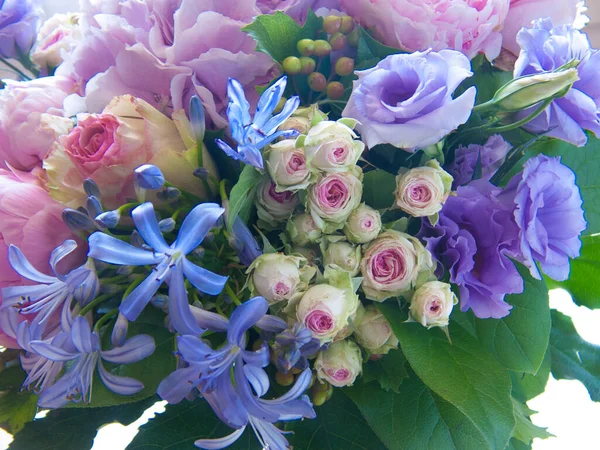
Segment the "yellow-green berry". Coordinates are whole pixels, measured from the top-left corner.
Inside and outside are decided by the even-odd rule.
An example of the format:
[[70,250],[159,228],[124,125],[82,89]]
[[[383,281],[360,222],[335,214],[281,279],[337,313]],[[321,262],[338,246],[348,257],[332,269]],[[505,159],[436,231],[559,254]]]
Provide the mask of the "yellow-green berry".
[[294,56],[289,56],[291,57],[288,57],[284,60],[282,65],[285,72],[286,73],[290,75],[296,75],[300,73],[301,69],[301,63],[300,59]]
[[355,30],[348,34],[347,37],[347,44],[352,47],[354,47],[354,48],[358,46],[359,39],[359,35],[357,30],[355,28]]
[[347,34],[353,31],[355,27],[355,22],[353,18],[349,16],[342,16],[341,19],[341,23],[340,30],[343,34]]
[[337,51],[341,50],[346,46],[347,40],[346,36],[339,32],[334,34],[330,37],[329,42],[332,48],[332,49]]
[[351,74],[354,70],[354,60],[351,58],[345,57],[341,57],[336,61],[335,68],[335,73],[340,76],[346,76]]
[[331,53],[332,49],[331,45],[327,41],[323,40],[316,40],[315,43],[315,47],[314,54],[317,56],[322,57],[327,56]]
[[294,375],[290,373],[283,373],[278,371],[275,375],[275,379],[278,385],[286,387],[287,386],[293,385],[294,381]]
[[344,93],[344,86],[339,82],[331,82],[327,85],[326,90],[326,94],[329,99],[333,100],[337,100],[343,97]]
[[339,31],[342,24],[342,18],[338,16],[335,16],[331,15],[326,17],[325,17],[323,21],[323,29],[329,34],[333,34]]
[[304,56],[310,56],[314,53],[315,49],[315,41],[311,39],[301,39],[297,44],[297,48],[300,54]]
[[315,71],[316,65],[316,63],[314,59],[310,57],[302,57],[300,58],[301,64],[301,74],[308,75]]

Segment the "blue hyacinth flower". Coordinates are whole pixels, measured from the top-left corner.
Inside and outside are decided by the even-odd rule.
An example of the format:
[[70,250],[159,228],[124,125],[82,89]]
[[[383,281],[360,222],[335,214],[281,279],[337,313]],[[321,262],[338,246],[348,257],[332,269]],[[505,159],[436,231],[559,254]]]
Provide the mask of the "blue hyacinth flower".
[[237,254],[242,264],[248,267],[251,265],[254,260],[263,254],[258,243],[252,234],[250,230],[239,216],[236,216],[232,229],[232,239],[230,240],[230,244]]
[[262,170],[264,165],[261,149],[280,137],[287,138],[295,137],[300,133],[296,130],[277,130],[294,112],[300,104],[299,96],[295,96],[286,101],[280,113],[272,116],[283,95],[288,79],[284,76],[266,90],[260,97],[254,118],[250,116],[250,105],[245,96],[243,86],[235,79],[229,78],[227,92],[230,100],[227,111],[232,138],[238,143],[237,151],[220,139],[216,139],[216,144],[231,158],[238,160]]
[[154,266],[151,274],[124,299],[119,308],[120,312],[130,321],[135,321],[163,283],[169,281],[169,300],[168,305],[171,322],[176,331],[182,334],[201,335],[204,330],[198,326],[191,312],[184,281],[184,277],[201,292],[211,295],[218,295],[223,289],[228,278],[211,272],[192,263],[185,257],[196,249],[215,225],[225,210],[213,202],[198,205],[187,215],[180,229],[176,240],[169,246],[163,238],[152,203],[144,203],[133,210],[131,215],[137,230],[151,250],[142,249],[100,232],[95,233],[89,237],[89,256],[98,260],[113,264],[138,266],[149,265]]

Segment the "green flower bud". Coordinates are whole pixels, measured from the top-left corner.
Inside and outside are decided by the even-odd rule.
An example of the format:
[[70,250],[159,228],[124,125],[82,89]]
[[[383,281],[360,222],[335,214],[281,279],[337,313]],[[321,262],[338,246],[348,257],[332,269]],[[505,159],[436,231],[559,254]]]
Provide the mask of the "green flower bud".
[[351,213],[345,225],[343,230],[349,241],[358,244],[364,244],[370,242],[378,236],[382,227],[380,212],[363,203]]
[[398,340],[394,334],[389,323],[381,312],[373,305],[369,305],[365,308],[365,312],[360,322],[356,327],[355,337],[358,343],[374,355],[382,355],[387,354],[390,350],[398,347]]
[[322,232],[315,223],[311,215],[307,213],[304,213],[291,217],[286,226],[286,230],[293,243],[301,247],[303,247],[315,242],[322,237]]
[[448,326],[449,318],[453,308],[458,302],[457,296],[453,293],[449,284],[437,281],[427,282],[417,290],[412,297],[410,308],[410,314],[413,319],[425,327],[429,328],[437,326],[442,327]]
[[351,386],[357,377],[362,371],[362,357],[360,349],[354,342],[347,340],[332,343],[327,350],[319,352],[315,364],[318,379],[326,381],[336,387]]

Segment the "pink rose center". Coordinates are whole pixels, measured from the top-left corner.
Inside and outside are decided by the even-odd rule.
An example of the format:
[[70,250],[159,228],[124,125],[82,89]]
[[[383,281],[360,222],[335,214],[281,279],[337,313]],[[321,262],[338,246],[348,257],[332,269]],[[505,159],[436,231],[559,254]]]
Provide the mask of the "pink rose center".
[[315,310],[308,314],[305,320],[305,325],[315,334],[319,335],[326,334],[335,328],[335,320],[326,312],[319,310]]
[[61,40],[65,37],[65,34],[63,30],[59,30],[46,40],[42,46],[42,50],[46,50],[47,49]]
[[284,297],[288,296],[290,292],[290,287],[288,286],[283,282],[278,282],[275,286],[274,291],[277,296]]
[[350,376],[351,375],[349,370],[345,368],[341,368],[336,370],[332,368],[328,369],[327,368],[327,373],[329,376],[337,381],[343,381],[347,380]]
[[403,279],[407,276],[406,264],[404,252],[398,248],[394,248],[385,250],[373,256],[371,260],[371,272],[375,281],[384,284],[388,284]]
[[416,184],[409,186],[409,192],[408,190],[410,200],[416,203],[426,203],[430,202],[432,198],[432,194],[430,190],[427,186],[420,184]]
[[366,216],[361,220],[360,224],[363,231],[369,231],[373,230],[375,223],[375,222],[374,218],[370,216]]
[[443,310],[442,303],[439,299],[437,299],[432,301],[427,305],[427,312],[428,316],[433,317],[435,317],[440,316]]
[[306,171],[306,162],[304,154],[300,152],[294,152],[288,163],[287,167],[287,171],[290,175],[296,172],[301,171]]
[[277,202],[281,204],[285,204],[290,202],[292,200],[293,194],[292,192],[286,191],[281,192],[277,192],[276,188],[276,184],[272,182],[268,189],[269,196]]
[[349,196],[348,190],[345,184],[339,179],[331,179],[318,186],[318,194],[319,202],[324,206],[333,209],[339,209],[343,208],[347,201]]
[[348,155],[348,149],[345,147],[337,147],[335,148],[334,148],[331,154],[332,158],[335,163],[344,163]]

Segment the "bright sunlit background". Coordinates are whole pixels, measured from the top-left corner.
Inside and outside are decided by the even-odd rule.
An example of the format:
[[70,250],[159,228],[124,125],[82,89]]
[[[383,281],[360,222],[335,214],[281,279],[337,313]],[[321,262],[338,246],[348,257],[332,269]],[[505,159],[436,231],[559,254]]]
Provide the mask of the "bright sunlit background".
[[[528,405],[532,409],[539,412],[531,418],[537,426],[548,427],[548,431],[557,437],[534,441],[533,450],[598,450],[600,446],[598,431],[600,424],[600,403],[592,402],[584,386],[577,381],[555,380],[551,377],[544,393],[530,401]],[[584,307],[577,307],[571,300],[569,295],[563,291],[557,290],[550,293],[550,303],[552,308],[572,317],[575,326],[583,338],[600,346],[600,310],[592,311]],[[92,450],[124,450],[134,437],[139,427],[145,423],[157,413],[163,412],[166,402],[159,402],[149,409],[137,421],[126,427],[120,424],[109,424],[99,430]],[[591,20],[586,29],[594,46],[600,49],[600,0],[587,0],[588,14]],[[41,0],[49,15],[54,13],[74,11],[78,9],[78,0]],[[0,450],[5,450],[13,439],[10,435],[0,429]],[[590,280],[591,284],[600,280]],[[86,450],[84,449],[64,449],[68,450]]]

